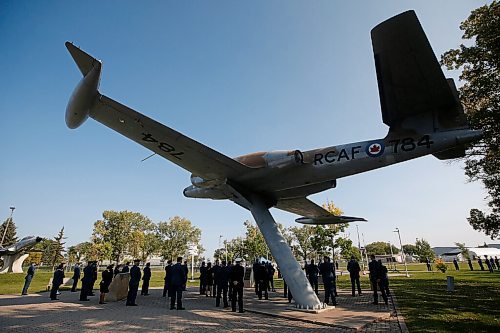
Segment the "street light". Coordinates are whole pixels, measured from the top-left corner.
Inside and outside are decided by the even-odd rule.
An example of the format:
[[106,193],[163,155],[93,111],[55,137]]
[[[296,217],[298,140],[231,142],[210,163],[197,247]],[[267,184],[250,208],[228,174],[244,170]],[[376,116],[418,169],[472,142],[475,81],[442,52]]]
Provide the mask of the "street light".
[[398,234],[401,249],[402,257],[403,255],[403,260],[405,268],[406,277],[409,277],[407,266],[405,255],[402,244],[401,239],[399,228],[397,228],[392,232],[397,232]]
[[7,219],[6,224],[0,245],[1,247],[3,244],[4,240],[9,224],[12,219],[12,216],[15,209],[16,208],[12,206],[10,207],[9,207],[11,211],[9,219]]

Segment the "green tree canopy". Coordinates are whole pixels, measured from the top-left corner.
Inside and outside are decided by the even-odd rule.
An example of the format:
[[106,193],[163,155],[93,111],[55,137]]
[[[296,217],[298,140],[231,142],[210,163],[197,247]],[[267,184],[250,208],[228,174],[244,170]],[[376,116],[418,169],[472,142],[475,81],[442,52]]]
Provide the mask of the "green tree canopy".
[[392,252],[393,254],[397,254],[399,253],[399,249],[393,245],[390,245],[390,244],[386,242],[382,242],[378,241],[379,242],[374,242],[366,245],[366,250],[368,255],[390,255],[391,253],[391,246],[392,248]]
[[426,240],[422,239],[417,239],[416,244],[415,242],[416,252],[415,254],[419,257],[419,261],[424,262],[428,257],[431,261],[435,259],[435,254],[430,245]]
[[161,254],[165,260],[174,260],[179,256],[185,256],[188,251],[188,242],[197,245],[201,243],[201,230],[190,223],[192,222],[182,217],[176,216],[167,221],[158,223],[158,231],[161,241]]
[[461,243],[457,242],[455,244],[460,250],[463,258],[468,259],[469,259],[469,251],[467,247],[466,248],[465,243]]
[[465,160],[465,173],[472,181],[481,180],[490,196],[488,204],[491,209],[490,213],[474,208],[470,211],[469,222],[475,230],[481,230],[493,239],[498,238],[500,230],[500,72],[500,45],[499,41],[500,29],[500,5],[497,0],[492,2],[472,11],[470,15],[460,26],[464,33],[462,38],[469,41],[469,46],[462,44],[459,48],[449,50],[442,55],[442,63],[449,69],[462,69],[460,79],[464,84],[459,90],[461,100],[471,127],[483,131],[484,137],[480,142],[471,146],[467,150]]
[[411,256],[416,255],[417,251],[417,247],[415,245],[411,244],[405,244],[404,246],[403,244],[403,249],[404,253]]
[[256,258],[261,257],[266,257],[268,253],[270,253],[264,238],[258,226],[253,224],[252,222],[247,220],[243,223],[246,229],[246,236],[244,242],[246,253],[250,261]]
[[64,225],[59,232],[57,236],[54,237],[54,241],[52,242],[51,253],[51,265],[54,267],[58,265],[60,263],[64,262],[64,257],[63,253],[65,252],[64,246],[65,242],[62,241],[67,238],[65,237],[64,236]]
[[5,236],[2,245],[4,247],[6,247],[16,243],[18,241],[17,234],[17,228],[15,224],[13,219],[9,217],[0,225],[0,240],[1,240],[5,232]]

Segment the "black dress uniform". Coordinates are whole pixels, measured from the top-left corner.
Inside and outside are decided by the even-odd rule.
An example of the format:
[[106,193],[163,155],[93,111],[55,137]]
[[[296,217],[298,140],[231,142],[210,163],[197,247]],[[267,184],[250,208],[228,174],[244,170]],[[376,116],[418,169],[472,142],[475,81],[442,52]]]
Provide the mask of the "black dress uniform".
[[64,277],[65,277],[62,264],[61,266],[60,264],[55,271],[54,274],[52,284],[52,288],[50,294],[50,299],[53,300],[57,300],[57,292],[60,286],[63,282]]
[[361,269],[359,263],[354,259],[356,258],[352,257],[347,266],[347,270],[349,271],[352,289],[352,295],[354,298],[355,294],[355,287],[357,287],[358,293],[358,295],[361,295],[360,278],[360,273]]
[[217,277],[214,279],[218,282],[217,283],[216,308],[220,306],[221,295],[223,298],[223,302],[224,308],[228,308],[228,297],[227,299],[228,292],[229,276],[230,272],[228,267],[226,266],[226,262],[222,260],[222,265],[217,272]]
[[181,263],[182,258],[178,258],[177,263],[171,267],[169,274],[170,276],[170,286],[169,293],[171,298],[170,309],[175,309],[175,304],[177,300],[177,310],[185,310],[182,306],[182,293],[183,289],[186,284],[187,280],[187,275],[185,274],[185,270]]
[[139,262],[135,261],[133,266],[130,270],[129,290],[128,292],[126,304],[128,306],[136,306],[136,298],[140,281],[141,279],[141,271],[139,267],[138,266]]
[[325,261],[319,265],[319,269],[322,275],[323,282],[325,291],[325,298],[324,303],[329,304],[330,297],[331,297],[333,305],[337,305],[335,294],[335,278],[336,280],[335,272],[335,268],[334,264],[330,262],[328,257],[325,257]]
[[73,278],[73,284],[71,290],[71,292],[76,292],[77,284],[80,278],[81,274],[81,270],[78,264],[76,264],[73,271],[73,275],[72,280]]
[[306,266],[306,272],[309,281],[316,294],[318,295],[318,277],[319,269],[318,267],[314,262],[312,259],[310,264]]
[[83,273],[83,277],[81,281],[82,285],[81,291],[80,294],[80,301],[89,301],[88,297],[91,292],[93,277],[92,278],[93,273],[93,269],[92,264],[90,261],[87,266],[84,268]]
[[230,282],[233,287],[233,292],[231,300],[232,307],[232,311],[235,312],[236,310],[236,301],[238,301],[238,309],[240,313],[244,313],[243,306],[243,298],[244,276],[244,268],[240,265],[241,259],[236,259],[236,265],[232,266],[230,274]]
[[147,263],[143,271],[143,282],[141,291],[141,295],[149,295],[149,285],[151,277],[151,274],[150,263]]

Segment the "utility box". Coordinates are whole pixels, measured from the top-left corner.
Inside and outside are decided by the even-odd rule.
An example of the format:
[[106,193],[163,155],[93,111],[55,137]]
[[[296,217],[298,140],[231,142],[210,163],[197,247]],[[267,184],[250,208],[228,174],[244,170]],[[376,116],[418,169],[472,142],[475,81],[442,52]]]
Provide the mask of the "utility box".
[[449,292],[453,292],[454,290],[454,277],[452,276],[447,276],[447,291]]

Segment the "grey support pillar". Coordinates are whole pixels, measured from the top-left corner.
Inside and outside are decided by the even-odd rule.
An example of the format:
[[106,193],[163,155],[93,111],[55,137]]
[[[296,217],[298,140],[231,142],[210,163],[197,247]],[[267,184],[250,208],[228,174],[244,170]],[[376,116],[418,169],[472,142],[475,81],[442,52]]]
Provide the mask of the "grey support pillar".
[[291,291],[297,307],[305,309],[320,309],[324,306],[319,300],[306,277],[304,272],[294,257],[289,246],[281,234],[275,221],[267,208],[260,198],[253,196],[249,208],[262,233],[269,248],[278,265],[290,291]]

